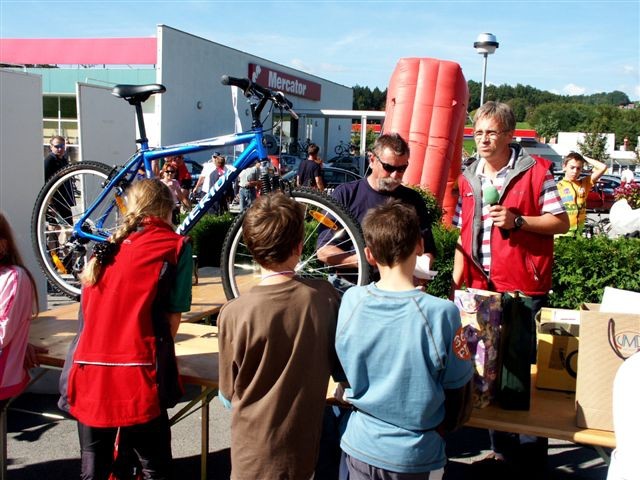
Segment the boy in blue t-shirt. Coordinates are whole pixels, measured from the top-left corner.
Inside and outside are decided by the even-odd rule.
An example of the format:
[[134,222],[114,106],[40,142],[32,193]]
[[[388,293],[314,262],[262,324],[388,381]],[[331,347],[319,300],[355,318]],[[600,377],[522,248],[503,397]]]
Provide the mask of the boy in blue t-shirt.
[[471,381],[473,370],[470,353],[467,347],[458,310],[452,302],[434,297],[414,287],[413,274],[417,256],[422,254],[423,247],[417,215],[414,208],[395,199],[369,211],[363,221],[367,261],[379,268],[381,279],[377,283],[351,288],[344,294],[340,308],[336,336],[336,350],[350,386],[345,391],[345,399],[355,407],[341,440],[351,480],[383,478],[386,472],[394,472],[393,479],[416,478],[414,474],[431,472],[429,478],[441,478],[446,460],[443,435],[465,423],[471,412]]

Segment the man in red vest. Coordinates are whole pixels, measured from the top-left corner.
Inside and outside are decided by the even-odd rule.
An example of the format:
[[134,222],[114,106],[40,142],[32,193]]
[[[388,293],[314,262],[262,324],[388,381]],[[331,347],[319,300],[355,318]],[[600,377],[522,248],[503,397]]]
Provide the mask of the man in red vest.
[[[551,283],[554,235],[568,232],[569,220],[560,198],[551,170],[551,163],[543,158],[530,156],[520,145],[511,143],[516,125],[515,117],[509,105],[491,101],[486,103],[476,112],[474,120],[474,136],[477,148],[477,158],[458,178],[460,195],[453,222],[461,229],[454,261],[452,291],[463,286],[490,290],[503,293],[503,306],[506,297],[517,298],[521,291],[526,297],[526,314],[515,319],[518,329],[529,332],[526,340],[518,347],[523,373],[528,376],[530,371],[529,359],[535,362],[535,335],[531,335],[535,314],[547,301]],[[531,443],[543,457],[534,466],[544,468],[546,457],[546,439],[539,441],[534,437],[520,439],[517,435],[490,431],[492,451],[489,462],[500,462],[517,458],[523,450],[519,444]],[[517,401],[502,407],[517,409],[528,409],[528,385],[514,394],[502,379],[499,396],[506,390],[509,395],[520,395]]]

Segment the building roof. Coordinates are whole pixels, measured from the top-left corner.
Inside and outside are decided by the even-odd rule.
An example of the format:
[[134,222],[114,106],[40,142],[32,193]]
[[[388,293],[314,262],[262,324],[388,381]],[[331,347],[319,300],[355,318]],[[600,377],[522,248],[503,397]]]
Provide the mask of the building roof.
[[157,61],[157,42],[156,37],[150,38],[131,38],[57,39],[0,39],[0,63],[20,65],[155,65]]

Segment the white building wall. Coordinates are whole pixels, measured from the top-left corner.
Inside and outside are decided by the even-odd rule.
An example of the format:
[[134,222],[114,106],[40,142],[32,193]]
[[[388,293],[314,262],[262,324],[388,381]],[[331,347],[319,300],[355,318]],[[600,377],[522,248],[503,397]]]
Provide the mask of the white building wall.
[[[627,151],[615,150],[615,133],[604,134],[606,137],[606,152],[609,156],[609,168],[606,173],[613,174],[618,174],[624,166],[630,165],[632,169],[637,170],[636,161],[636,153],[632,151]],[[571,151],[579,152],[580,148],[578,144],[584,142],[585,133],[581,132],[558,132],[557,144],[549,144],[550,147],[563,157]],[[640,136],[638,140],[640,143]]]
[[[557,144],[553,145],[553,148],[561,155],[565,155],[572,151],[580,152],[578,144],[584,142],[585,133],[579,132],[559,132],[557,138]],[[609,133],[605,134],[606,138],[606,152],[610,155],[614,152],[615,146],[615,134]]]
[[[317,112],[321,109],[350,109],[352,105],[352,89],[275,63],[201,38],[160,24],[157,31],[158,48],[157,81],[166,87],[168,91],[156,98],[156,121],[160,122],[159,141],[164,145],[227,134],[235,130],[230,88],[221,84],[220,79],[223,74],[243,78],[248,76],[249,63],[256,63],[294,76],[311,80],[322,85],[321,101],[314,101],[294,96],[287,96],[293,102],[295,111],[306,112]],[[340,140],[349,141],[351,119],[340,119],[329,122],[328,147],[331,151]],[[312,141],[322,145],[324,136],[324,122],[320,119],[312,119]],[[238,109],[243,129],[250,128],[250,118],[245,97],[239,97]],[[301,115],[299,138],[304,141],[306,133]],[[207,152],[193,158],[202,161],[208,158]],[[265,121],[265,129],[272,127],[272,118]]]

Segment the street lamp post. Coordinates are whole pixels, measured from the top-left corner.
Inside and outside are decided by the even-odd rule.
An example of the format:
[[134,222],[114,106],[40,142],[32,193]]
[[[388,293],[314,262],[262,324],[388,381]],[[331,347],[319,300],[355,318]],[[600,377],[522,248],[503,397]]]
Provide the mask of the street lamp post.
[[484,59],[483,64],[483,77],[481,87],[480,106],[482,106],[484,102],[484,95],[486,79],[487,59],[488,55],[493,54],[499,46],[495,35],[488,33],[480,33],[474,43],[474,47],[478,53],[483,55]]

